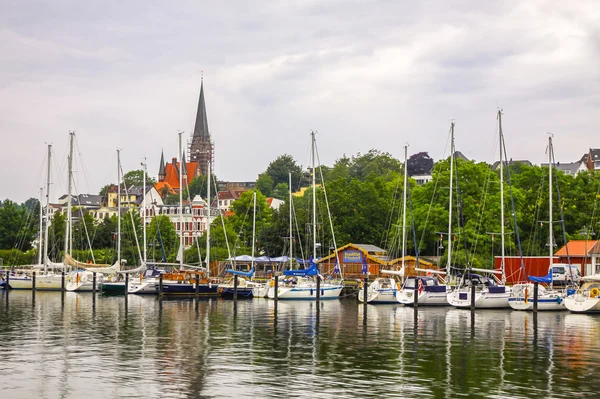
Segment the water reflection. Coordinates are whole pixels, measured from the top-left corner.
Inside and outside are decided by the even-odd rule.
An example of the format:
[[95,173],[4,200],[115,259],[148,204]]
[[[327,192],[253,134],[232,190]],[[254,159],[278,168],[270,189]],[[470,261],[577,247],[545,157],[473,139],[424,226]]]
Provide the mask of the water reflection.
[[211,397],[442,397],[595,397],[595,377],[598,373],[600,318],[562,313],[533,313],[497,310],[474,312],[444,308],[407,308],[393,305],[369,306],[368,313],[354,301],[291,302],[262,300],[240,301],[162,299],[133,296],[126,298],[97,296],[90,294],[39,292],[34,295],[16,291],[0,296],[0,350],[3,354],[0,370],[4,378],[3,397],[63,397],[67,398],[156,397],[174,398]]

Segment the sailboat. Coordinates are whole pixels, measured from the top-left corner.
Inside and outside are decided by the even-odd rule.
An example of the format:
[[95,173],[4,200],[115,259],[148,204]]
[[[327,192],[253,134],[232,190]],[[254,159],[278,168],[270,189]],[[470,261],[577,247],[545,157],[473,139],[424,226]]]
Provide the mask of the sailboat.
[[[253,298],[255,288],[259,294],[258,289],[264,286],[264,284],[256,283],[251,280],[255,271],[254,263],[255,257],[255,251],[256,215],[256,191],[253,192],[253,221],[251,266],[250,270],[245,272],[243,271],[232,269],[227,269],[226,272],[234,276],[231,280],[220,286],[219,291],[222,298],[233,298],[237,290],[238,297],[245,298]],[[237,288],[234,286],[236,277],[237,279]]]
[[[549,170],[549,270],[547,275],[539,277],[534,276],[530,276],[528,280],[538,283],[538,291],[537,310],[566,310],[564,301],[566,294],[566,290],[556,290],[552,288],[554,247],[553,246],[554,241],[553,232],[553,205],[552,190],[553,152],[552,135],[550,136],[548,148],[549,162],[548,166]],[[515,310],[533,310],[534,302],[534,283],[514,284],[509,301],[510,307]],[[549,284],[551,288],[547,288],[539,283]]]
[[[394,278],[388,277],[378,277],[368,286],[365,299],[365,292],[362,288],[358,293],[358,300],[362,303],[380,304],[397,303],[400,301],[398,297],[399,293],[398,284]],[[402,266],[400,271],[388,270],[383,270],[381,274],[391,274],[398,275],[401,279],[405,276],[406,236],[406,213],[407,187],[408,174],[407,176],[408,145],[404,146],[404,175],[403,198],[403,214],[402,237]],[[366,269],[366,258],[363,254],[363,268]]]
[[[210,276],[210,215],[211,207],[210,203],[211,183],[211,161],[208,162],[207,173],[207,219],[206,242],[206,257],[205,261],[206,267],[194,268],[196,270],[186,270],[183,261],[183,221],[182,217],[183,213],[182,205],[183,177],[183,173],[186,173],[184,166],[181,138],[183,132],[179,132],[179,139],[180,168],[179,179],[180,186],[179,197],[179,210],[181,231],[180,232],[180,241],[178,258],[179,262],[179,270],[171,273],[167,273],[163,275],[162,293],[165,295],[194,295],[198,289],[198,295],[207,296],[219,296],[218,290],[219,285],[212,282]],[[195,278],[201,274],[203,275],[196,285]],[[158,291],[158,284],[156,288]]]
[[[52,145],[48,144],[48,151],[47,177],[46,188],[46,202],[44,219],[45,223],[43,245],[41,239],[39,244],[43,249],[43,256],[41,247],[38,251],[38,264],[32,266],[32,269],[44,269],[41,273],[36,272],[36,282],[35,289],[39,290],[58,291],[62,289],[62,275],[59,273],[53,273],[50,269],[57,269],[64,270],[64,264],[50,262],[48,255],[49,242],[48,238],[49,234],[50,217],[49,213],[50,207],[50,193]],[[33,289],[33,278],[28,271],[23,273],[11,275],[9,283],[6,288],[14,289],[29,290]],[[43,209],[42,204],[40,201],[40,219]],[[40,220],[40,229],[42,225],[42,220]]]
[[[503,158],[504,148],[501,119],[502,111],[498,111],[500,153],[500,182],[501,216],[501,261],[502,271],[486,269],[478,269],[470,267],[469,272],[463,274],[458,288],[447,295],[449,304],[458,308],[470,308],[472,301],[472,286],[475,286],[474,302],[475,308],[505,308],[509,307],[508,302],[510,291],[504,284],[505,275],[504,270],[504,244],[505,240],[504,225],[504,183],[503,170],[504,162]],[[494,274],[501,274],[503,279],[501,285],[497,283]],[[451,145],[453,155],[454,148],[454,138],[452,135],[452,141]],[[452,183],[450,184],[450,195],[452,199]],[[474,272],[484,273],[492,276],[472,273]],[[449,245],[449,255],[451,252],[451,242]]]
[[[441,306],[448,305],[447,296],[448,289],[446,285],[439,284],[438,277],[422,276],[411,276],[405,279],[400,289],[395,292],[395,298],[397,302],[407,306],[413,306],[415,302],[415,294],[417,297],[419,306]],[[401,273],[403,277],[405,273],[406,239],[406,201],[408,193],[407,182],[407,168],[405,168],[404,196],[403,227],[402,264]],[[437,270],[422,270],[429,275],[432,273],[442,274],[444,273]],[[408,160],[407,153],[407,147],[405,147],[405,166]],[[451,216],[449,219],[449,233],[451,230]],[[451,185],[452,183],[452,159],[451,161]],[[421,270],[415,267],[415,271],[421,271]],[[453,203],[450,199],[449,206]]]
[[311,132],[312,184],[313,197],[312,199],[313,221],[312,225],[313,229],[313,254],[310,261],[310,267],[306,269],[294,270],[286,270],[282,273],[287,277],[277,287],[273,286],[269,287],[268,293],[268,297],[272,299],[275,297],[275,290],[277,290],[278,299],[298,299],[311,300],[316,299],[317,293],[317,279],[320,279],[320,299],[334,299],[338,298],[343,288],[343,284],[326,283],[323,277],[319,272],[316,262],[317,258],[317,245],[316,238],[317,234],[316,193],[315,144],[315,132]]

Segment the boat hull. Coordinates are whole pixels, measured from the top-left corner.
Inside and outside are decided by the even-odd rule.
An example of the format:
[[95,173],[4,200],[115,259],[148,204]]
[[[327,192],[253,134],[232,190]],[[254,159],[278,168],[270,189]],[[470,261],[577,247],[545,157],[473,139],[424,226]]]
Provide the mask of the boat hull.
[[143,281],[140,283],[130,283],[128,289],[128,293],[132,294],[141,295],[158,295],[157,282],[155,281]]
[[[424,291],[418,294],[418,306],[448,306],[448,296],[446,292],[432,292]],[[396,297],[396,301],[406,306],[414,306],[414,290],[401,290],[397,292]]]
[[262,286],[259,286],[253,287],[253,297],[256,298],[266,298],[268,295],[269,289],[270,288],[266,285]]
[[124,282],[110,282],[108,283],[102,283],[101,288],[101,292],[106,295],[124,295],[126,292],[126,287]]
[[[196,288],[195,284],[189,283],[163,283],[163,295],[196,295]],[[203,296],[219,296],[218,288],[219,288],[218,284],[199,284],[199,290],[198,295]],[[158,287],[158,283],[154,286]]]
[[[62,291],[62,275],[37,275],[36,278],[36,282],[35,289],[41,291]],[[8,283],[8,287],[11,289],[20,290],[33,290],[33,280],[30,276],[22,277],[15,277],[11,276]]]
[[564,302],[566,309],[573,313],[600,313],[600,297],[591,297],[579,294],[576,294],[565,298]]
[[[238,287],[237,292],[238,299],[239,298],[249,298],[247,299],[253,298],[253,289],[249,287]],[[223,298],[233,298],[234,296],[234,288],[232,287],[222,287],[220,291],[220,296]]]
[[[367,289],[367,303],[372,304],[397,304],[398,302],[396,298],[397,289],[373,289],[375,290]],[[358,298],[359,302],[364,303],[365,301],[364,294],[364,290],[360,290],[358,293]]]
[[[278,299],[283,300],[316,300],[317,291],[315,287],[304,287],[300,286],[288,287],[279,286],[278,289]],[[320,287],[320,299],[325,300],[338,298],[343,288],[343,285],[324,285]],[[269,298],[273,299],[275,294],[275,287],[269,287],[268,296]]]
[[[499,293],[491,293],[487,291],[477,291],[475,294],[475,308],[480,309],[488,309],[509,308],[509,301],[510,294],[509,292]],[[466,309],[471,307],[471,294],[470,290],[458,290],[448,294],[447,299],[449,304],[454,307]]]

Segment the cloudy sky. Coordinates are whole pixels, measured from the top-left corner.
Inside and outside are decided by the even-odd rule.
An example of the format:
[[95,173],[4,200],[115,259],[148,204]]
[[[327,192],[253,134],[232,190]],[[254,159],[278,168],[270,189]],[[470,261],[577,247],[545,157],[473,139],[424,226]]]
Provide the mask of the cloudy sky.
[[456,120],[456,145],[467,157],[492,162],[497,107],[504,109],[503,123],[509,157],[543,163],[547,132],[554,132],[557,159],[564,162],[576,160],[591,147],[600,147],[600,6],[597,1],[504,1],[500,2],[327,0],[285,1],[187,1],[167,2],[144,0],[118,1],[49,1],[3,0],[0,5],[0,156],[2,179],[0,197],[21,201],[36,195],[43,180],[46,143],[54,144],[53,198],[66,191],[65,162],[69,130],[76,130],[79,158],[76,177],[79,192],[97,192],[102,185],[116,180],[116,149],[121,147],[124,170],[138,169],[141,158],[147,157],[150,174],[156,175],[161,148],[168,160],[177,154],[177,130],[192,132],[202,72],[204,76],[209,127],[216,146],[216,174],[223,180],[254,180],[278,154],[290,153],[304,166],[309,162],[309,130],[316,129],[322,162],[329,165],[342,156],[379,148],[401,158],[405,141],[410,143],[410,152],[428,151],[435,160],[444,156],[450,120]]

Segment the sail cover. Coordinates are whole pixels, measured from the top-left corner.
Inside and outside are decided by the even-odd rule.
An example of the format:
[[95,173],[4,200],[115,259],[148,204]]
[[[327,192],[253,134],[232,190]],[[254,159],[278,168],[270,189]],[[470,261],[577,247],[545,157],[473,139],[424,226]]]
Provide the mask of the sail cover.
[[545,276],[529,276],[529,280],[534,282],[543,283],[552,283],[552,270],[549,270],[548,274]]
[[286,276],[314,276],[318,275],[317,265],[314,262],[310,267],[306,269],[294,270],[286,270],[282,273]]
[[231,274],[240,276],[250,278],[253,276],[255,269],[253,266],[249,271],[246,272],[237,270],[229,269],[226,270],[226,272]]

